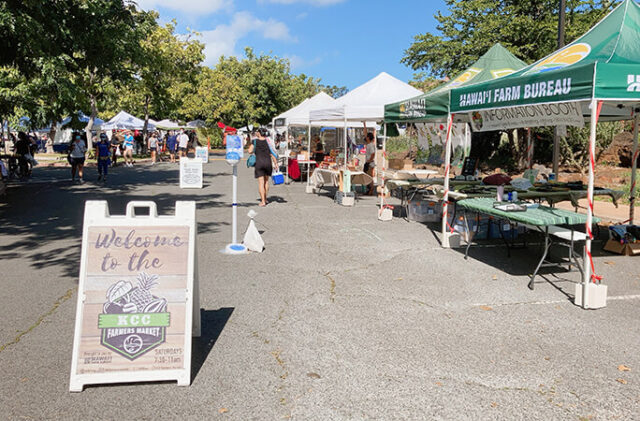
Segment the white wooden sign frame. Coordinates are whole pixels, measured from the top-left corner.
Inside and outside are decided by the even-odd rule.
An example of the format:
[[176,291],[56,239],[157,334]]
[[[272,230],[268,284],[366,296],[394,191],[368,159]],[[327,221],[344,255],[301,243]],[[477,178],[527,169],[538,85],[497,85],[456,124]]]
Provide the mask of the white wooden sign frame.
[[[180,188],[190,188],[199,189],[203,188],[203,163],[202,159],[198,158],[192,158],[180,157]],[[199,177],[199,181],[195,183],[185,183],[184,179],[185,175],[184,173],[187,168],[192,166],[197,169],[197,176]]]
[[[73,392],[81,392],[86,384],[100,384],[176,380],[179,386],[189,386],[191,382],[191,368],[192,336],[201,336],[201,329],[196,241],[196,206],[194,201],[176,201],[175,215],[158,216],[155,202],[135,201],[127,203],[125,215],[110,215],[107,201],[87,201],[85,206],[81,260],[73,351],[69,389]],[[163,341],[141,352],[139,356],[125,358],[121,353],[105,346],[105,329],[96,337],[85,332],[98,327],[94,323],[95,311],[85,311],[85,306],[89,306],[88,294],[96,298],[96,291],[103,292],[102,285],[122,276],[118,274],[110,275],[112,279],[104,281],[97,275],[92,275],[88,281],[90,269],[92,274],[98,269],[89,267],[90,262],[95,266],[95,256],[104,251],[89,253],[89,246],[93,245],[97,249],[97,243],[88,239],[97,232],[125,232],[128,227],[142,233],[145,229],[150,237],[154,231],[160,233],[164,227],[165,232],[188,232],[188,250],[179,253],[165,252],[169,256],[178,259],[186,253],[186,281],[183,275],[171,276],[176,279],[177,288],[166,287],[164,291],[173,291],[172,296],[164,301],[164,310],[174,322],[171,326],[182,333],[174,334],[169,344],[170,327],[166,327],[162,335]],[[87,366],[87,353],[80,355],[81,349],[85,350],[95,347],[102,357],[125,369],[100,369],[87,373],[78,373],[79,365]],[[157,362],[157,356],[165,351],[180,349],[181,361],[171,361],[168,368],[158,369],[164,360]],[[148,208],[148,215],[135,215],[135,209]],[[171,306],[178,307],[184,306],[184,311],[170,312]],[[106,312],[111,300],[106,298],[105,308],[99,316]],[[181,285],[186,285],[183,297]],[[177,345],[182,348],[164,348]],[[124,270],[131,271],[130,264]],[[103,262],[99,270],[104,270]],[[162,302],[160,297],[152,297]],[[162,250],[158,247],[149,250]],[[178,322],[183,318],[184,325]],[[122,346],[126,348],[126,340]],[[85,312],[88,318],[84,320]],[[153,365],[149,362],[153,358]]]
[[204,146],[202,147],[196,147],[195,150],[195,158],[201,159],[205,164],[209,162],[209,151],[208,147]]

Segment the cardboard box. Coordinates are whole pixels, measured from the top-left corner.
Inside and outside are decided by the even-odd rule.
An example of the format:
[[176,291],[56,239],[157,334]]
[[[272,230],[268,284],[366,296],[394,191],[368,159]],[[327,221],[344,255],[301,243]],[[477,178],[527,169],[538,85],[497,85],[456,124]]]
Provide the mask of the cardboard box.
[[406,170],[410,170],[414,169],[414,161],[409,159],[405,159],[403,162],[403,169]]
[[604,247],[604,250],[614,253],[627,256],[631,256],[640,255],[640,243],[631,244],[627,243],[628,244],[623,244],[615,240],[611,239],[607,241]]
[[396,170],[400,170],[404,168],[404,160],[400,159],[389,159],[388,162],[388,168],[391,169]]

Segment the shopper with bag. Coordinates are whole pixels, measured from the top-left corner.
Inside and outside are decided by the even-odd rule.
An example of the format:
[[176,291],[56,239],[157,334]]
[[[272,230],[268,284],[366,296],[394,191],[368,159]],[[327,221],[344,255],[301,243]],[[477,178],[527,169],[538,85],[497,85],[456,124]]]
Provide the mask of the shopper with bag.
[[249,148],[248,153],[255,154],[256,160],[254,170],[254,175],[258,182],[258,187],[261,200],[259,206],[263,207],[267,205],[267,201],[269,186],[269,179],[272,174],[274,168],[277,168],[277,155],[268,138],[268,129],[260,127],[256,132],[256,138],[253,143]]

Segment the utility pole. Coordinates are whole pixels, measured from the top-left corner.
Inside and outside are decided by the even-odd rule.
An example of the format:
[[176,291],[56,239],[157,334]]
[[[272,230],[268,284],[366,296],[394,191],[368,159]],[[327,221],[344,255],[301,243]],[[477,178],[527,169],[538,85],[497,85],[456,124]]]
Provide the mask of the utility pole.
[[[559,0],[558,34],[558,49],[559,49],[565,46],[565,26],[566,4],[566,0]],[[556,126],[554,133],[553,160],[553,172],[556,176],[556,180],[558,179],[559,167],[559,141],[560,139],[558,127]]]
[[558,48],[561,48],[565,46],[565,28],[566,4],[566,0],[559,0],[559,11],[558,34]]

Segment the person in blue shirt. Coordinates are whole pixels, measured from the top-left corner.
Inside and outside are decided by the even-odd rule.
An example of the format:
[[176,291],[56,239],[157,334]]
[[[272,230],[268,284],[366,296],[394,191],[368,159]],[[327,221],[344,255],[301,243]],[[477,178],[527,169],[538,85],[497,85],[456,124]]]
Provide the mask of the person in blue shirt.
[[171,131],[167,139],[166,147],[170,155],[170,162],[175,163],[175,155],[177,143],[177,137],[173,131]]
[[124,140],[124,156],[125,162],[127,166],[133,166],[134,160],[133,162],[133,157],[134,139],[132,134],[129,130],[125,135]]
[[99,174],[98,179],[106,182],[106,178],[108,173],[108,168],[110,164],[110,146],[106,134],[102,133],[100,135],[100,141],[95,148],[97,149],[96,154],[98,170]]

